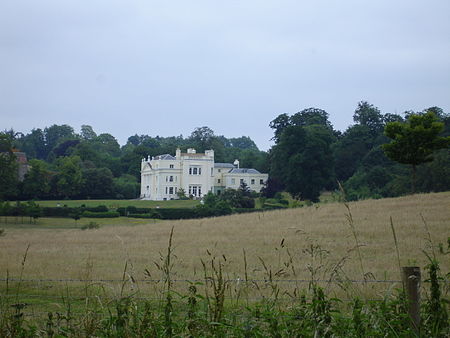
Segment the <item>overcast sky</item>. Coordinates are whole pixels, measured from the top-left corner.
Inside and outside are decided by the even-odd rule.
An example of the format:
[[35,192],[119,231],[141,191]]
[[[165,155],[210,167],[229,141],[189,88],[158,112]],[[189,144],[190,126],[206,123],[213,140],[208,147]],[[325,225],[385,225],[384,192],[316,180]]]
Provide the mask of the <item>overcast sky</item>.
[[280,113],[294,113],[308,107],[322,108],[328,112],[335,128],[343,130],[352,123],[352,116],[358,101],[366,100],[380,108],[383,113],[400,113],[406,110],[421,110],[430,106],[438,106],[450,113],[450,0],[317,0],[303,1],[265,0],[215,1],[163,0],[159,1],[115,0],[1,0],[0,8],[0,130],[12,128],[27,133],[33,128],[42,128],[55,124],[70,124],[78,133],[82,124],[91,125],[97,133],[111,133],[122,145],[130,135],[142,134],[166,136],[189,135],[196,127],[209,126],[217,134],[229,137],[250,136],[262,150],[268,150],[273,131],[267,125]]

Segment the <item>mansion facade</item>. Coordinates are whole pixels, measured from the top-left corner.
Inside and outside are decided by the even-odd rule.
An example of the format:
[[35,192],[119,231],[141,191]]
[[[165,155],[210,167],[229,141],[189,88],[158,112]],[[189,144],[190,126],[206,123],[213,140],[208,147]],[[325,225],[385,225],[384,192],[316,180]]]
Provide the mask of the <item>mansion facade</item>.
[[180,149],[177,149],[175,156],[168,154],[161,155],[141,160],[141,199],[152,200],[163,200],[178,199],[178,193],[182,188],[187,196],[198,199],[210,192],[219,194],[226,188],[238,189],[243,181],[253,191],[260,192],[268,178],[268,174],[261,173],[255,169],[239,168],[239,162],[236,160],[234,164],[226,163],[214,163],[214,150],[206,150],[205,153],[196,153],[195,149],[189,148],[186,153],[182,153]]

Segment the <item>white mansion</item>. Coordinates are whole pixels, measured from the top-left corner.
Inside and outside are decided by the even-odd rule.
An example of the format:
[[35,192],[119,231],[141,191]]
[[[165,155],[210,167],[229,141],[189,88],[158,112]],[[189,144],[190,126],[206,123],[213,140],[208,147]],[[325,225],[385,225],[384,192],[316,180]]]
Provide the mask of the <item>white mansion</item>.
[[236,159],[235,164],[223,163],[214,163],[214,150],[206,150],[205,153],[196,153],[195,149],[189,148],[186,153],[182,153],[180,149],[177,149],[175,157],[169,154],[161,155],[146,159],[142,159],[141,168],[141,198],[149,200],[163,200],[178,199],[178,190],[183,189],[186,195],[195,198],[200,198],[210,191],[216,194],[220,194],[225,189],[229,188],[238,189],[242,182],[246,183],[250,190],[259,192],[268,178],[268,174],[263,174],[254,169],[239,168],[239,163]]

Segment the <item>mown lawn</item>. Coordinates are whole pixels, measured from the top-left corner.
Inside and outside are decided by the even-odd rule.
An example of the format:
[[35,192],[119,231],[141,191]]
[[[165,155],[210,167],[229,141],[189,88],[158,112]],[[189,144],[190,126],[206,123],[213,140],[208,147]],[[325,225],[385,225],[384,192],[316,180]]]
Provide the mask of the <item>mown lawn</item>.
[[130,226],[161,222],[161,220],[145,219],[123,217],[109,218],[89,218],[83,217],[76,221],[74,219],[70,218],[45,217],[39,218],[35,221],[29,217],[13,216],[0,216],[0,228],[4,228],[7,233],[8,230],[25,229],[80,229],[91,222],[97,223],[100,227],[109,226]]
[[93,207],[103,205],[111,209],[122,207],[132,206],[146,208],[154,208],[158,207],[163,208],[188,208],[196,206],[200,203],[198,200],[179,200],[159,201],[137,200],[49,200],[45,201],[35,201],[42,207],[53,207],[60,206],[77,207],[83,205],[89,207]]

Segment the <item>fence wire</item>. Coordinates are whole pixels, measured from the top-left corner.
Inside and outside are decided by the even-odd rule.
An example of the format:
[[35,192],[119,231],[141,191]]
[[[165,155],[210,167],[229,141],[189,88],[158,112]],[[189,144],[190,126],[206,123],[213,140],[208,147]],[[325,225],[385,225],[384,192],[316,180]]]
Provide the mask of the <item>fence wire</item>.
[[[345,282],[360,284],[381,283],[387,284],[402,283],[401,280],[347,280],[343,280],[317,279],[313,280],[307,279],[245,279],[236,278],[238,279],[224,279],[223,281],[227,283],[295,283],[331,283],[335,284]],[[161,283],[167,281],[164,279],[134,279],[129,278],[125,279],[75,279],[70,278],[52,279],[31,279],[9,278],[0,278],[0,282],[34,282],[39,283],[50,282],[65,283],[63,282],[73,283],[77,282],[84,283],[121,283],[130,281],[134,283]],[[201,283],[210,282],[212,279],[171,279],[170,282],[179,283]],[[450,284],[450,281],[446,282]]]

